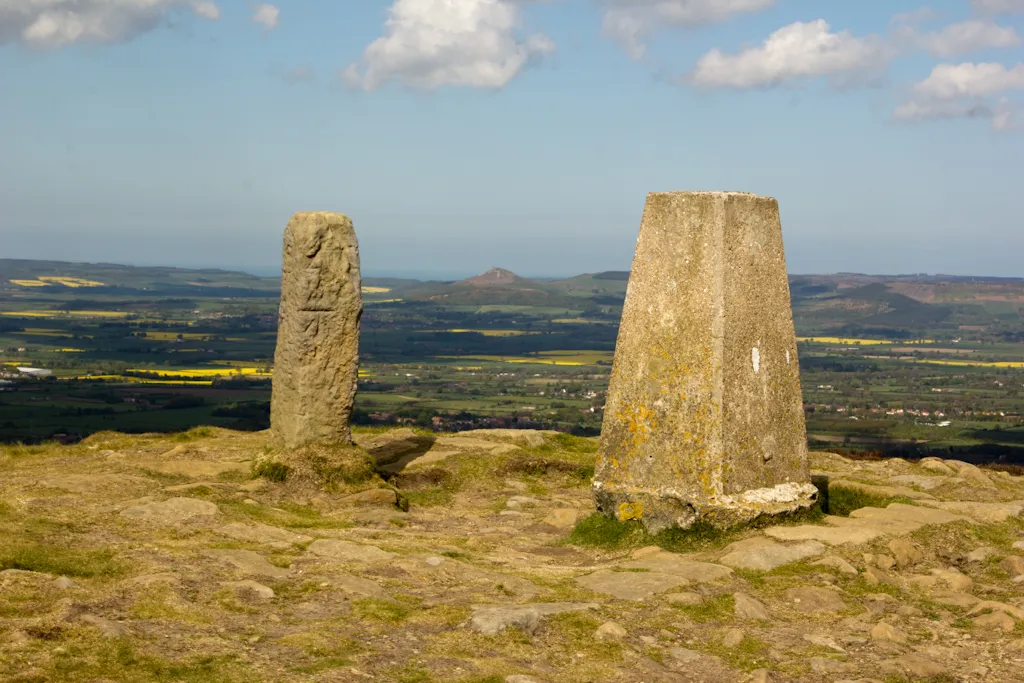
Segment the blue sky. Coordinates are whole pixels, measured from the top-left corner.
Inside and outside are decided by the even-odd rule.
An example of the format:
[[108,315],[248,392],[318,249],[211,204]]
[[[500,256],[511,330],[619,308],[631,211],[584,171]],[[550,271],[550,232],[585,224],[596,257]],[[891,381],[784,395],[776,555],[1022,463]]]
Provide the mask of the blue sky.
[[856,2],[797,0],[415,0],[278,1],[273,5],[217,0],[0,0],[0,233],[3,256],[190,266],[277,267],[283,226],[295,210],[335,210],[355,219],[365,273],[468,274],[499,265],[532,276],[628,268],[647,191],[686,189],[742,190],[779,198],[791,272],[943,273],[1024,276],[1024,228],[1019,199],[1024,186],[1024,0],[864,0]]

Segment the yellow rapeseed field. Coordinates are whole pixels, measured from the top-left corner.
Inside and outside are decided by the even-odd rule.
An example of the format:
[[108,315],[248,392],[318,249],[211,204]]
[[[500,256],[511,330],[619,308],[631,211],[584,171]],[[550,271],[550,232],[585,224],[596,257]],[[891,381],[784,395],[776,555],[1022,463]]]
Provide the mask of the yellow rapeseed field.
[[904,359],[913,362],[937,365],[968,367],[1010,368],[1017,369],[1024,368],[1024,362],[1014,361],[995,361],[991,362],[981,361],[953,360],[929,359],[920,359],[906,358]]
[[97,287],[104,286],[104,283],[81,278],[66,277],[58,276],[41,276],[34,280],[11,280],[12,283],[25,287],[42,287],[57,284],[71,288],[92,287]]
[[53,318],[65,316],[86,317],[120,318],[127,317],[130,313],[123,311],[82,311],[30,310],[28,311],[1,311],[0,315],[11,317],[48,318]]
[[150,385],[167,385],[212,386],[214,380],[206,379],[160,380],[135,377],[123,375],[97,375],[87,374],[60,378],[62,381],[76,380],[93,380]]
[[[806,342],[826,344],[857,345],[865,346],[882,345],[891,345],[897,342],[888,340],[866,339],[861,339],[834,337],[797,337],[797,342]],[[900,344],[908,345],[919,344],[930,344],[935,343],[934,340],[923,340],[899,341]]]
[[382,294],[390,292],[392,288],[369,286],[363,286],[361,289],[363,293],[370,294]]
[[489,337],[508,337],[538,334],[540,332],[516,330],[495,330],[473,329],[449,329],[442,332],[455,333],[477,333]]
[[41,336],[65,338],[70,338],[74,336],[73,334],[68,332],[57,330],[41,328],[25,328],[20,334],[35,336]]
[[236,367],[234,368],[184,368],[162,369],[130,369],[125,371],[131,373],[145,373],[162,377],[179,377],[194,378],[242,376],[270,377],[272,373],[263,371],[255,367]]
[[485,355],[450,356],[440,356],[438,358],[473,360],[523,364],[539,364],[563,366],[578,366],[595,365],[600,361],[610,362],[613,357],[612,352],[606,351],[572,350],[540,352],[535,356],[507,356]]

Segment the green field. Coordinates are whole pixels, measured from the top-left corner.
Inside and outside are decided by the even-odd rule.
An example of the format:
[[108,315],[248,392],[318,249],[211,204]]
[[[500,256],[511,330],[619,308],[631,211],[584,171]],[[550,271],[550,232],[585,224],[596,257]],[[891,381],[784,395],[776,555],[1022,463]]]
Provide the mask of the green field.
[[[279,281],[240,273],[0,260],[0,372],[10,384],[0,386],[0,440],[32,442],[63,435],[72,440],[100,430],[176,432],[203,423],[253,431],[267,427]],[[1024,280],[893,278],[846,276],[792,276],[791,285],[811,446],[877,451],[908,456],[933,453],[967,458],[1024,462],[1020,415],[1024,412]],[[409,423],[447,431],[487,426],[540,427],[591,435],[598,433],[628,273],[604,273],[550,281],[526,280],[505,272],[500,278],[489,274],[459,282],[426,282],[389,278],[365,279],[360,384],[354,421],[363,424]],[[49,369],[51,378],[17,377],[17,366]]]

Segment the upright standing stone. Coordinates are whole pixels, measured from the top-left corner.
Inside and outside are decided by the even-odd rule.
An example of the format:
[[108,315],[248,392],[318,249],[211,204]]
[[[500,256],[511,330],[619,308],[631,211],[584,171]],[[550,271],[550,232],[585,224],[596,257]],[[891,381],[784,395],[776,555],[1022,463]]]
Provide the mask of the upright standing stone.
[[598,509],[621,520],[638,519],[652,532],[671,526],[688,527],[701,518],[722,527],[767,514],[792,511],[812,504],[818,490],[810,482],[797,354],[778,205],[774,200],[743,193],[677,192],[649,194],[639,235],[617,343],[593,488]]
[[358,372],[359,326],[362,311],[361,281],[357,240],[351,220],[340,213],[296,213],[286,227],[284,238],[282,286],[271,411],[272,431],[279,442],[291,447],[313,442],[351,444],[349,420],[357,387]]

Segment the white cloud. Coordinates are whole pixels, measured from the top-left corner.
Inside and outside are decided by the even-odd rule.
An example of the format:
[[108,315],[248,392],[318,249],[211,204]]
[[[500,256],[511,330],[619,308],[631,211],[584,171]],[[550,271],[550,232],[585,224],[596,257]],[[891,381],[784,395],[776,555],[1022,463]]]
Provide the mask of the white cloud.
[[1024,0],[971,0],[971,5],[974,10],[982,13],[991,14],[1024,14]]
[[895,109],[893,116],[898,120],[913,122],[937,119],[968,118],[988,119],[995,130],[1005,131],[1014,130],[1019,127],[1016,120],[1018,106],[1003,96],[994,105],[991,98],[1011,91],[1024,90],[1024,62],[1009,68],[999,63],[963,63],[958,65],[944,64],[937,65],[928,77],[914,87],[912,99]]
[[262,3],[255,6],[251,21],[264,25],[267,30],[273,30],[278,25],[279,21],[280,12],[279,8],[271,4]]
[[1020,63],[1010,69],[999,63],[963,63],[958,65],[946,64],[937,65],[925,80],[915,86],[914,91],[917,96],[938,100],[947,100],[966,97],[981,97],[1018,89],[1024,89],[1024,63]]
[[0,44],[15,42],[42,47],[56,47],[77,43],[114,43],[128,40],[157,26],[173,11],[187,9],[204,19],[215,20],[221,16],[216,4],[207,0],[0,0]]
[[213,2],[203,1],[197,1],[192,3],[193,9],[195,13],[204,18],[211,20],[216,20],[220,18],[220,10]]
[[534,58],[553,52],[556,45],[542,34],[522,35],[520,31],[522,18],[519,6],[524,0],[395,0],[385,27],[385,35],[371,43],[365,50],[361,60],[348,66],[341,74],[350,85],[371,91],[390,81],[397,81],[411,87],[430,90],[445,86],[459,86],[487,89],[500,89],[518,75]]
[[603,33],[622,45],[634,60],[642,58],[646,49],[646,38],[657,29],[667,27],[689,27],[722,22],[736,15],[761,11],[775,4],[776,0],[603,0],[602,4],[605,8],[603,23]]
[[736,54],[728,54],[718,49],[713,49],[701,57],[687,79],[692,84],[705,87],[749,88],[776,85],[799,79],[828,76],[860,74],[884,67],[895,53],[879,36],[856,37],[847,31],[833,33],[825,19],[810,22],[798,22],[784,27],[771,34],[761,46],[747,49]]
[[922,33],[913,28],[908,28],[901,32],[902,36],[912,44],[938,57],[947,57],[979,50],[994,48],[1005,48],[1019,46],[1022,40],[1013,27],[1005,27],[987,19],[971,19],[963,22],[952,24],[936,32]]

